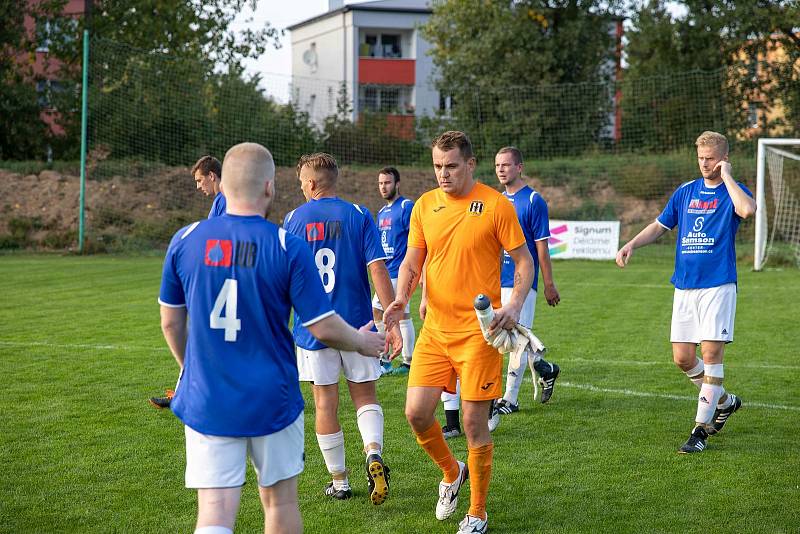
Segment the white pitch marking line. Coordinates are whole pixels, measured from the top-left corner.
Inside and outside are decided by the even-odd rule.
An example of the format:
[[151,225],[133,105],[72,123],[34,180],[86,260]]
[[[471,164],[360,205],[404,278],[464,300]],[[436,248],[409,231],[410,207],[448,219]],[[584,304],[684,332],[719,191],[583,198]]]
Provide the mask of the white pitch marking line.
[[[598,282],[571,282],[569,286],[596,287],[606,287],[610,288],[625,287],[638,288],[655,289],[674,290],[674,288],[671,284],[629,283],[614,283],[614,284]],[[745,287],[746,290],[765,290],[770,288],[764,286],[748,284]]]
[[[623,389],[603,388],[587,384],[575,384],[568,382],[557,382],[559,386],[597,392],[639,397],[654,398],[661,398],[674,400],[689,401],[696,402],[698,398],[678,395],[645,392]],[[800,407],[794,406],[779,405],[759,402],[749,402],[745,401],[742,406],[749,407],[755,407],[771,409],[775,409],[800,412]]]
[[[167,347],[150,347],[130,345],[74,344],[62,344],[46,342],[28,342],[6,341],[0,340],[0,346],[35,347],[42,347],[72,349],[115,350],[169,351]],[[599,360],[576,357],[559,359],[559,361],[608,365],[658,366],[662,365],[672,367],[673,363],[669,361],[612,360]],[[731,367],[737,368],[770,369],[800,370],[800,366],[793,365],[735,363]]]
[[[628,360],[598,360],[575,357],[569,358],[559,358],[559,361],[586,363],[620,365],[652,366],[661,365],[674,367],[674,363],[670,361],[650,361]],[[738,363],[732,364],[728,364],[733,368],[771,369],[800,370],[800,366],[792,365],[768,364],[760,364]]]
[[[106,350],[135,350],[168,351],[167,347],[146,347],[122,345],[63,344],[59,344],[44,342],[17,342],[0,340],[0,346],[12,346],[33,347],[37,346],[55,348],[68,348]],[[575,384],[563,381],[558,383],[559,386],[568,387],[590,391],[651,398],[661,398],[688,401],[696,401],[696,397],[690,397],[677,395],[643,392],[625,389],[602,388],[588,384]],[[793,411],[800,412],[800,407],[780,405],[756,402],[746,402],[746,406]],[[657,364],[661,362],[638,362],[634,364],[651,365]],[[598,363],[627,362],[622,360],[596,362]],[[573,361],[595,362],[595,360],[585,360],[573,358]]]
[[0,340],[0,346],[25,347],[45,347],[52,348],[75,349],[110,350],[134,350],[157,351],[168,351],[168,347],[151,347],[124,345],[81,344],[63,344],[44,342],[26,342],[6,341]]

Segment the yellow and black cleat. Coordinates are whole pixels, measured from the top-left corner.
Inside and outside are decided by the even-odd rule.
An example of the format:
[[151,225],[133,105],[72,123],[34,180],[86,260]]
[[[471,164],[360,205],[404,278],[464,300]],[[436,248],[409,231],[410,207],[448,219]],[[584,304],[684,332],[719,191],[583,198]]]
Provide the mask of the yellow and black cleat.
[[367,458],[366,467],[368,482],[369,493],[371,502],[375,505],[379,505],[386,501],[389,495],[389,467],[384,464],[382,458],[376,454],[372,454]]

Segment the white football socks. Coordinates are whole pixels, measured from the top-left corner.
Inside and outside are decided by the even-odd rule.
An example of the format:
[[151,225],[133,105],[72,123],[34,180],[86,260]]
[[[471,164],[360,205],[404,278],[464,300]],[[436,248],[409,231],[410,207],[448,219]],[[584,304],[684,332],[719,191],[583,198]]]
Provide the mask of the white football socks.
[[702,387],[704,375],[704,363],[701,359],[697,358],[696,361],[696,365],[685,373],[692,383],[699,389]]
[[384,416],[381,406],[377,404],[369,404],[363,406],[357,410],[357,422],[364,446],[366,452],[370,444],[377,444],[379,447],[378,454],[381,454],[383,445],[384,427]]
[[219,526],[206,526],[198,528],[194,531],[194,534],[233,534],[232,530],[225,527]]
[[723,368],[723,364],[706,364],[704,372],[704,381],[699,391],[697,413],[695,421],[699,424],[707,425],[712,423],[715,410],[721,397],[725,391],[722,385],[722,381],[724,377]]
[[403,342],[402,357],[405,364],[409,365],[411,364],[415,341],[415,330],[411,319],[404,319],[398,322]]
[[456,393],[449,393],[445,391],[442,392],[441,397],[445,410],[452,411],[458,411],[460,408],[460,380],[457,380],[456,387]]
[[[345,456],[344,437],[343,432],[341,429],[338,433],[324,435],[316,434],[317,440],[327,468],[329,472],[334,478],[334,484],[336,487],[337,477],[344,475],[344,483],[347,484]],[[342,489],[338,487],[335,489]]]
[[512,404],[517,404],[519,392],[522,384],[529,357],[529,350],[522,351],[518,367],[513,367],[513,358],[509,358],[506,382],[506,387],[503,399]]

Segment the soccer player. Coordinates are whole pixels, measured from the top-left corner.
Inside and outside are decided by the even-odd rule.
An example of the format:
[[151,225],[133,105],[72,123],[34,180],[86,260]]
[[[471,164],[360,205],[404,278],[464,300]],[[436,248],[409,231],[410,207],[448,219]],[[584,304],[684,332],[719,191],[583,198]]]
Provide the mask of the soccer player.
[[[520,323],[530,329],[534,320],[538,283],[538,273],[540,266],[544,285],[544,295],[548,305],[557,306],[560,301],[560,296],[553,279],[548,243],[550,235],[547,203],[540,195],[522,180],[523,160],[519,149],[509,146],[500,149],[495,158],[495,170],[498,180],[505,188],[504,194],[513,204],[534,262],[534,274],[532,287],[526,297],[520,316]],[[551,398],[560,369],[558,365],[545,361],[539,353],[534,351],[530,356],[524,351],[517,367],[510,359],[508,367],[505,392],[502,399],[495,404],[498,412],[504,415],[519,411],[518,396],[525,372],[526,362],[530,365],[534,380],[539,374],[539,381],[542,386],[541,402],[546,403]],[[510,297],[513,289],[514,263],[510,256],[504,252],[501,276],[501,297],[504,305]]]
[[[499,149],[495,158],[495,170],[498,180],[505,188],[504,194],[513,204],[534,262],[533,285],[527,295],[520,314],[520,323],[530,329],[534,318],[538,285],[538,271],[541,266],[545,298],[549,305],[556,306],[561,300],[553,279],[548,245],[549,231],[549,221],[547,204],[541,196],[523,181],[523,160],[520,150],[510,146]],[[530,365],[532,374],[538,374],[542,389],[541,402],[546,403],[551,398],[560,369],[558,365],[544,360],[540,354],[535,352],[530,359],[526,350],[521,356],[518,366],[509,358],[505,392],[502,399],[495,404],[494,410],[497,415],[506,415],[519,411],[518,396],[525,372],[526,364]],[[459,420],[459,395],[443,392],[442,399],[445,408],[446,426],[442,429],[446,439],[459,436],[461,432]],[[513,290],[514,262],[505,251],[502,259],[501,282],[501,301],[504,305],[510,298]],[[494,413],[489,423],[491,431],[499,422]]]
[[[191,170],[191,174],[196,184],[196,188],[208,196],[214,193],[215,195],[208,217],[208,219],[225,214],[226,203],[225,198],[221,191],[222,164],[217,159],[209,155],[200,158],[193,166]],[[167,388],[163,397],[151,397],[148,402],[153,406],[160,409],[170,407],[172,398],[174,397],[175,391]]]
[[[307,202],[285,216],[284,229],[306,241],[311,250],[324,288],[335,310],[350,324],[364,324],[372,319],[368,268],[381,303],[386,307],[394,298],[394,291],[384,263],[385,255],[373,220],[367,208],[336,198],[338,168],[335,159],[329,154],[317,153],[301,157],[297,165],[297,173],[302,191]],[[318,443],[332,480],[325,488],[325,494],[336,499],[347,499],[353,496],[346,467],[344,437],[338,418],[339,389],[338,385],[340,373],[344,374],[357,415],[357,423],[363,441],[370,499],[373,504],[382,504],[389,495],[389,470],[382,460],[384,422],[382,409],[377,399],[375,382],[381,375],[379,360],[366,359],[353,352],[338,350],[316,340],[296,316],[294,323],[294,331],[300,380],[312,382],[316,413],[315,425]],[[395,356],[401,349],[402,339],[397,325],[390,325],[387,338],[393,342]]]
[[[259,144],[245,143],[230,148],[224,160],[227,215],[197,222],[179,230],[172,239],[165,258],[159,300],[163,335],[182,372],[171,408],[185,426],[186,454],[186,487],[198,489],[197,534],[232,534],[249,456],[255,466],[267,533],[299,533],[302,529],[297,497],[297,476],[303,469],[304,428],[303,403],[288,324],[291,307],[304,326],[315,336],[329,345],[375,357],[386,347],[383,335],[369,331],[370,323],[356,331],[332,310],[321,284],[311,255],[305,243],[264,219],[275,196],[274,165],[271,153]],[[378,360],[361,356],[366,362]]]
[[[382,247],[387,258],[386,265],[393,286],[396,290],[398,270],[405,256],[411,213],[414,203],[401,195],[399,190],[400,174],[395,167],[384,167],[378,173],[378,190],[387,204],[377,212],[377,223]],[[410,314],[410,310],[407,306],[402,320],[399,323],[403,344],[401,365],[393,368],[389,360],[381,360],[382,372],[389,375],[407,375],[410,368],[415,341],[415,330]],[[376,293],[372,302],[374,319],[379,330],[383,329],[383,308]]]
[[214,195],[211,209],[208,216],[210,218],[224,214],[226,210],[226,199],[221,189],[222,169],[219,160],[211,156],[207,155],[200,158],[191,169],[191,174],[196,184],[196,188],[201,191],[207,196]]
[[[671,327],[671,339],[674,362],[699,389],[695,425],[688,440],[678,450],[682,453],[695,453],[705,449],[708,437],[721,431],[728,418],[741,407],[741,399],[723,388],[723,357],[725,344],[733,341],[737,286],[735,236],[741,220],[755,214],[756,206],[749,189],[733,179],[727,139],[719,133],[705,131],[695,141],[701,177],[683,184],[674,192],[659,217],[619,250],[615,261],[621,269],[627,265],[635,249],[652,243],[667,231],[678,227],[674,273],[670,281],[675,285]],[[699,344],[702,360],[695,354]]]
[[[419,444],[443,472],[435,516],[442,521],[455,513],[459,491],[469,476],[471,480],[470,508],[459,526],[459,533],[485,533],[487,528],[486,502],[492,467],[493,446],[488,427],[489,409],[492,400],[501,397],[502,359],[483,337],[473,307],[474,297],[482,293],[495,303],[500,303],[500,254],[506,249],[515,263],[514,288],[509,303],[497,309],[488,333],[490,339],[515,325],[533,280],[533,263],[512,204],[495,190],[473,179],[476,162],[469,139],[463,132],[447,131],[432,142],[432,160],[439,188],[422,195],[415,204],[412,214],[407,253],[399,271],[397,298],[384,312],[384,321],[388,327],[399,321],[420,278],[424,264],[427,298],[425,322],[416,345],[408,381],[406,415]],[[454,393],[456,377],[460,377],[468,455],[467,464],[458,461],[448,447],[434,413],[443,389]]]

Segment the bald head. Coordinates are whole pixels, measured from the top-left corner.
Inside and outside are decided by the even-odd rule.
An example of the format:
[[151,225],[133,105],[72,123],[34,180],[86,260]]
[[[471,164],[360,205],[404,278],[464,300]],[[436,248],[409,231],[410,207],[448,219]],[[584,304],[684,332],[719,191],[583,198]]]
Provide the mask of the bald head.
[[226,198],[227,204],[227,213],[235,215],[254,215],[267,216],[274,193],[275,166],[271,153],[262,145],[255,143],[241,143],[229,149],[224,158],[222,168],[226,179],[222,187],[222,191]]
[[224,187],[224,193],[227,198],[246,202],[255,200],[264,194],[266,182],[273,180],[275,175],[275,166],[271,153],[262,145],[255,143],[241,143],[230,148],[223,159],[222,172],[226,179]]

